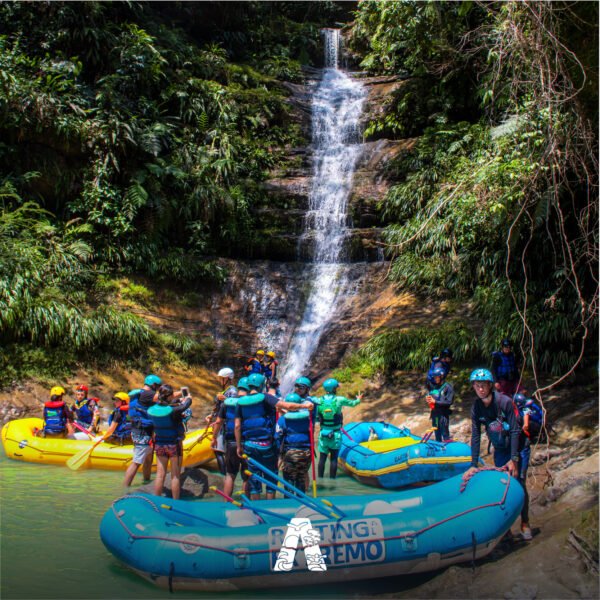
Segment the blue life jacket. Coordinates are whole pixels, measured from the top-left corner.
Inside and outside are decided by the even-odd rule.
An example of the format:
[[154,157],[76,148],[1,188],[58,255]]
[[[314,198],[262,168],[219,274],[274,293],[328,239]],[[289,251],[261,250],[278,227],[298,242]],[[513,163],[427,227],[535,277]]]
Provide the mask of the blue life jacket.
[[49,401],[44,404],[43,416],[44,420],[44,433],[57,434],[62,433],[66,430],[67,420],[65,413],[65,405],[64,401],[55,402]]
[[173,445],[182,439],[181,423],[175,421],[173,415],[173,409],[169,406],[163,406],[155,404],[148,409],[148,414],[152,421],[154,428],[154,440],[157,445]]
[[241,409],[242,427],[242,437],[244,441],[272,441],[274,425],[273,420],[273,416],[264,402],[265,394],[252,394],[238,399],[238,405]]
[[530,417],[530,422],[533,421],[541,426],[544,420],[544,416],[542,408],[536,404],[533,400],[529,399],[526,404],[523,412],[527,411]]
[[131,423],[128,417],[129,406],[123,406],[113,411],[110,415],[108,421],[108,425],[110,426],[114,420],[116,411],[118,410],[122,413],[126,413],[121,421],[113,433],[111,437],[115,438],[122,441],[126,438],[130,438],[131,434]]
[[262,372],[265,377],[269,380],[273,377],[273,367],[277,367],[278,366],[278,362],[274,360],[275,361],[273,361],[267,365],[263,365],[262,368]]
[[129,419],[133,428],[139,430],[152,430],[153,423],[148,414],[148,408],[140,404],[139,399],[139,394],[133,397],[129,405]]
[[258,374],[262,374],[263,368],[262,364],[258,359],[254,358],[252,358],[250,363],[249,364],[249,374],[258,373]]
[[493,355],[500,362],[495,366],[496,376],[498,380],[514,381],[517,377],[517,371],[515,357],[513,351],[507,354],[497,350]]
[[229,397],[224,400],[225,410],[225,417],[224,432],[225,440],[230,442],[235,440],[235,425],[236,407],[238,403],[239,398],[235,397]]
[[286,413],[279,421],[284,425],[280,433],[281,443],[284,451],[291,449],[301,449],[310,448],[311,444],[310,435],[310,422],[311,416],[309,411],[304,410]]
[[79,406],[75,403],[74,408],[76,422],[85,427],[88,428],[91,426],[93,420],[94,412],[91,410],[89,405],[90,401],[88,400],[84,402],[84,404]]

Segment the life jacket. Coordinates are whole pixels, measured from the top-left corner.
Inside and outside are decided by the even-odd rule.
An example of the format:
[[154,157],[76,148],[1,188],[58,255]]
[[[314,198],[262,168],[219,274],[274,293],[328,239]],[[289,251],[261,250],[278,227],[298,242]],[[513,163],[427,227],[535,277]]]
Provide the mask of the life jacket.
[[75,404],[73,408],[75,415],[75,419],[77,423],[87,428],[92,425],[94,413],[90,408],[90,404],[91,400],[87,399],[82,405]]
[[255,357],[253,357],[248,360],[246,367],[246,371],[250,374],[256,373],[261,374],[263,370],[263,366],[260,360]]
[[517,371],[515,357],[513,352],[506,353],[499,351],[494,352],[494,356],[498,362],[495,368],[498,380],[514,381],[517,377]]
[[129,404],[129,419],[133,428],[140,430],[152,430],[153,423],[148,414],[148,408],[140,404],[139,399],[139,394],[133,397]]
[[67,423],[67,418],[65,412],[65,401],[47,401],[44,405],[43,415],[44,421],[44,433],[55,434],[63,433],[66,429]]
[[334,430],[339,430],[343,423],[343,416],[336,399],[337,397],[331,394],[327,394],[322,397],[318,407],[318,416],[321,427]]
[[175,444],[182,439],[182,435],[180,423],[176,422],[173,417],[173,411],[172,407],[159,405],[155,404],[148,409],[148,414],[152,421],[154,428],[154,440],[157,445],[171,445]]
[[235,441],[235,427],[236,407],[240,398],[234,397],[236,398],[229,397],[224,400],[225,410],[225,418],[224,435],[226,441]]
[[284,451],[290,449],[297,449],[310,448],[311,444],[310,433],[310,422],[311,416],[309,411],[304,410],[286,413],[283,418],[284,420],[284,427],[282,443]]
[[[118,409],[121,413],[125,413],[125,418],[121,420],[121,421],[113,433],[111,437],[115,438],[122,441],[126,438],[130,438],[131,434],[131,423],[129,419],[129,406],[125,405],[126,406],[122,406]],[[116,410],[110,414],[108,421],[109,426],[114,422]]]
[[530,440],[534,442],[537,441],[543,437],[544,429],[544,425],[549,428],[547,421],[544,416],[543,410],[533,399],[529,399],[523,408],[518,410],[520,417],[520,423],[523,424],[525,414],[529,414],[529,421],[528,436]]
[[271,441],[273,437],[273,431],[274,427],[273,418],[264,404],[265,394],[251,394],[238,399],[238,405],[241,411],[242,425],[242,438],[246,441]]
[[262,372],[264,376],[268,379],[272,378],[276,369],[278,365],[278,361],[274,360],[270,362],[270,363],[262,365]]

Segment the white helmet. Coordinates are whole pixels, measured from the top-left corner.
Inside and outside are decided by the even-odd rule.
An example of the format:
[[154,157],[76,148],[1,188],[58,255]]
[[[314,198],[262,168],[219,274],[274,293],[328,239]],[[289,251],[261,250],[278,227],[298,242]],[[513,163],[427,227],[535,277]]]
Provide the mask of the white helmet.
[[233,379],[234,377],[234,372],[231,368],[227,367],[223,367],[218,373],[218,377],[228,378],[229,379]]

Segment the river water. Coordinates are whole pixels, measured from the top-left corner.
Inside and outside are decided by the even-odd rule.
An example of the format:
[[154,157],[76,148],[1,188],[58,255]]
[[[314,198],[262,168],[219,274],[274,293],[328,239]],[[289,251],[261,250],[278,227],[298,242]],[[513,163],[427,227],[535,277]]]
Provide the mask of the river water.
[[[122,495],[122,472],[91,470],[73,472],[64,467],[31,464],[9,460],[0,449],[0,471],[2,482],[0,490],[1,522],[1,571],[0,595],[3,599],[152,598],[174,597],[169,592],[157,588],[131,572],[106,550],[99,538],[99,524],[104,513],[115,499]],[[342,584],[283,591],[286,598],[344,598],[358,594],[365,596],[375,589],[382,592],[401,589],[410,581],[414,586],[420,579],[403,577],[362,583]],[[325,479],[318,487],[322,495],[357,495],[385,491],[366,487],[345,475],[333,481]],[[260,592],[260,598],[281,598],[282,590],[267,590]],[[251,592],[219,594],[218,598],[251,598]],[[177,592],[178,597],[212,598],[214,594]]]

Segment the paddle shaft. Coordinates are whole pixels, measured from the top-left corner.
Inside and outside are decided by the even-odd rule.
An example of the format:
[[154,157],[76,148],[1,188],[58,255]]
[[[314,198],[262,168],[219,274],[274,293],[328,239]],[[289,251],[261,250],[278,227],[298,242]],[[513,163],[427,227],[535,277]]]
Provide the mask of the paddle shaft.
[[332,511],[318,505],[309,497],[303,494],[300,496],[295,495],[287,490],[279,487],[274,483],[264,478],[257,474],[247,470],[246,473],[249,477],[253,477],[255,478],[266,486],[274,491],[282,493],[286,497],[297,501],[327,517],[332,518],[338,518],[338,515]]
[[93,444],[91,448],[85,449],[79,453],[70,458],[66,463],[68,467],[72,470],[76,471],[77,470],[86,463],[89,457],[97,446],[105,440],[101,438]]
[[314,436],[314,428],[313,424],[312,415],[310,415],[309,420],[309,432],[311,448],[311,454],[312,476],[312,482],[313,498],[317,497],[316,471],[315,466]]

